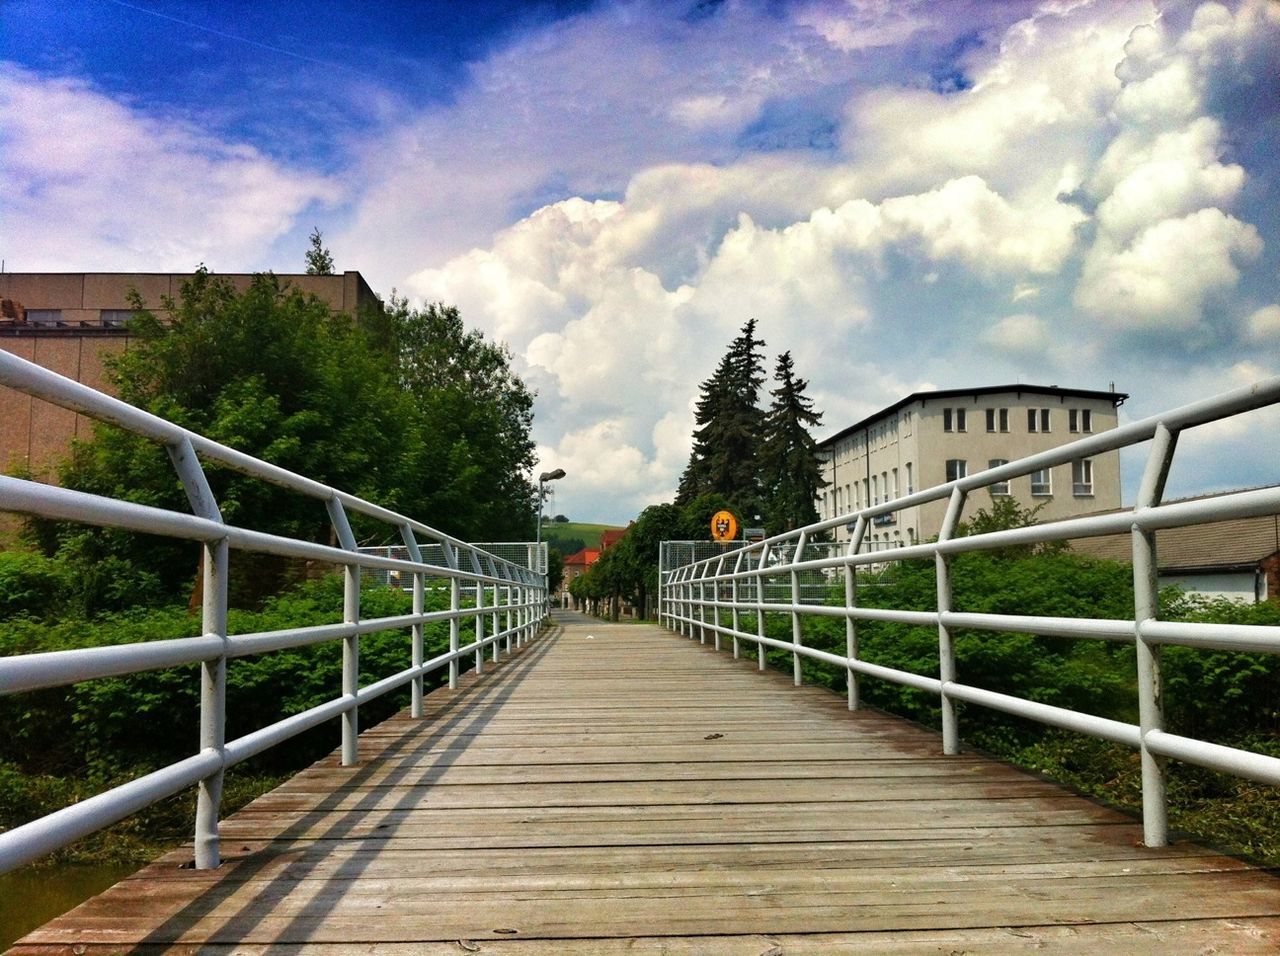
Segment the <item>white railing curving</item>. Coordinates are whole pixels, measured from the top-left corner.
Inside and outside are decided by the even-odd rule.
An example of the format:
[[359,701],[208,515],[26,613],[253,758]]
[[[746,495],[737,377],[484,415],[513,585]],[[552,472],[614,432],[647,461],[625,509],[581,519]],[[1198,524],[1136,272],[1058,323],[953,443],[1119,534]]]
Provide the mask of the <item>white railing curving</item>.
[[[189,638],[0,657],[0,694],[12,694],[106,677],[199,663],[201,692],[198,751],[192,756],[59,811],[0,833],[0,874],[57,849],[188,787],[198,786],[195,844],[196,867],[211,868],[219,864],[219,812],[225,770],[334,717],[342,719],[341,760],[345,766],[358,761],[359,706],[409,684],[412,717],[423,717],[424,676],[447,666],[450,687],[458,686],[460,658],[474,654],[476,674],[482,674],[486,647],[496,662],[504,639],[508,653],[535,637],[548,608],[546,576],[363,499],[227,447],[1,350],[0,383],[163,444],[189,499],[191,515],[0,475],[0,510],[190,540],[202,544],[204,580],[201,634]],[[344,574],[343,620],[332,624],[229,636],[227,625],[229,551],[233,548],[342,566]],[[225,740],[227,659],[342,639],[341,696],[233,740]],[[324,503],[340,546],[336,547],[225,524],[200,462],[210,461]],[[360,635],[409,627],[412,666],[366,686],[358,686]],[[360,613],[361,570],[389,571],[412,583],[412,614],[365,620]],[[365,553],[358,549],[347,515],[351,511],[390,525],[403,541],[404,558]],[[424,661],[424,625],[437,621],[450,622],[449,650]],[[449,610],[425,611],[427,583],[449,590]],[[460,621],[474,620],[474,641],[460,647]]]
[[[660,620],[678,633],[720,646],[721,637],[731,638],[735,658],[742,642],[756,645],[759,668],[764,669],[766,647],[791,652],[794,682],[800,684],[802,657],[824,662],[846,671],[849,709],[859,707],[859,676],[869,675],[940,696],[943,750],[948,755],[960,752],[955,702],[964,701],[1055,727],[1081,732],[1136,748],[1141,753],[1144,839],[1152,847],[1168,842],[1164,760],[1171,758],[1270,784],[1280,784],[1280,759],[1170,733],[1164,729],[1159,652],[1163,644],[1280,655],[1280,627],[1159,622],[1155,533],[1162,529],[1280,513],[1280,485],[1167,504],[1161,501],[1179,434],[1188,429],[1280,402],[1280,377],[1205,400],[962,478],[730,551],[660,570]],[[1134,614],[1129,620],[1085,619],[956,612],[953,608],[950,560],[960,553],[1116,534],[1132,535]],[[966,685],[958,679],[953,634],[962,629],[1128,642],[1136,644],[1139,723],[1135,725]],[[953,537],[969,492],[1046,468],[1148,441],[1152,443],[1135,506],[1115,513],[1072,518],[1026,527]],[[858,624],[862,621],[891,621],[938,628],[938,678],[866,662],[858,655]],[[921,557],[935,560],[937,603],[933,612],[859,607],[857,571]],[[877,517],[942,499],[949,502],[937,541],[877,551],[864,551],[866,532]],[[804,645],[804,616],[836,617],[845,620],[846,644],[844,655]],[[802,579],[818,573],[843,577],[844,606],[817,605],[802,599]],[[815,556],[813,538],[843,524],[852,526],[852,535],[838,556]],[[790,615],[791,640],[766,635],[766,614]],[[742,630],[742,613],[754,614],[755,632]],[[781,600],[777,578],[785,582]]]

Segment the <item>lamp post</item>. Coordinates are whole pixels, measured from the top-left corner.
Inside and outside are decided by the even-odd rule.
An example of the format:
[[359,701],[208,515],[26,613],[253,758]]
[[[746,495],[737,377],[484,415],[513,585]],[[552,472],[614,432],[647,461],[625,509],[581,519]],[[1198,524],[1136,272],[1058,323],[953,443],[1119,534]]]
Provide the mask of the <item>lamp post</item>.
[[[545,484],[565,477],[566,473],[561,467],[551,471],[540,473],[539,478],[537,526],[536,531],[535,560],[540,564],[539,571],[544,575],[544,588],[547,583],[546,581],[547,567],[542,560],[541,539],[542,514],[545,497]],[[549,603],[549,593],[544,592]]]

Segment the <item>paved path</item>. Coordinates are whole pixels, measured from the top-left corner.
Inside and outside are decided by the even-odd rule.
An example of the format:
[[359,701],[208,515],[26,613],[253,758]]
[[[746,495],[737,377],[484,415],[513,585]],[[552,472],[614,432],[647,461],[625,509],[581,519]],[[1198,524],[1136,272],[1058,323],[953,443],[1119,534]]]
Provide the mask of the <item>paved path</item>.
[[363,734],[358,768],[324,759],[224,822],[225,866],[211,873],[178,868],[191,849],[178,850],[24,939],[14,952],[98,952],[133,947],[211,952],[586,954],[811,954],[1047,950],[1051,952],[1273,952],[1280,948],[1280,880],[1194,844],[1146,850],[1135,821],[1004,765],[976,756],[942,758],[937,735],[881,714],[847,712],[842,698],[817,688],[792,688],[789,678],[646,625],[607,625],[572,613],[558,613],[556,628],[480,680],[430,695],[425,722],[399,716]]

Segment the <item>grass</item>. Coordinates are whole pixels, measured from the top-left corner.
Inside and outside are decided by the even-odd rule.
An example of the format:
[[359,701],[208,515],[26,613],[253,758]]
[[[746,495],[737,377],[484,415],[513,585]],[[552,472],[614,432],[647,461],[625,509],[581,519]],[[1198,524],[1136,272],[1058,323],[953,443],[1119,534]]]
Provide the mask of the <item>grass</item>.
[[543,525],[543,540],[549,543],[556,539],[564,540],[581,539],[585,547],[591,549],[599,549],[602,532],[609,530],[618,530],[621,526],[578,522],[569,522],[565,523],[548,523]]

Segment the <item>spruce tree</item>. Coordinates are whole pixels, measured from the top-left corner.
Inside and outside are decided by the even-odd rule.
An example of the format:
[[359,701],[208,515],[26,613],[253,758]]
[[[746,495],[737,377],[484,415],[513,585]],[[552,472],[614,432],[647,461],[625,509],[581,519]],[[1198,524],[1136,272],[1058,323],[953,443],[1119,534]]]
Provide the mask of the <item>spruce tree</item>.
[[812,400],[805,395],[808,382],[795,376],[792,358],[789,351],[779,356],[774,375],[777,387],[769,392],[774,398],[765,420],[765,438],[760,457],[766,513],[766,530],[770,535],[817,522],[816,496],[827,483],[822,477],[820,459],[809,429],[820,424],[822,415],[814,410]]
[[707,493],[719,493],[731,502],[745,521],[753,520],[761,505],[758,458],[764,431],[764,412],[758,407],[759,391],[765,380],[762,349],[765,343],[756,337],[756,319],[749,319],[732,343],[712,376],[701,385],[701,394],[696,409],[693,453],[680,481],[677,503],[684,505]]
[[307,275],[334,275],[334,260],[328,249],[323,245],[322,234],[318,227],[314,227],[310,237],[310,246],[305,256]]

